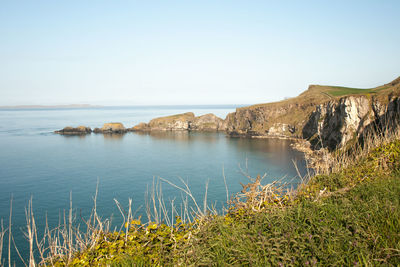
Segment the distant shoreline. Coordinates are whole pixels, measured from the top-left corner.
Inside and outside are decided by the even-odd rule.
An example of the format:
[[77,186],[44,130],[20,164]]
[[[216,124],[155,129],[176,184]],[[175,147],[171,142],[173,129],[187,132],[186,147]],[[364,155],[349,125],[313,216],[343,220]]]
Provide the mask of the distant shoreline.
[[162,107],[163,108],[177,108],[181,109],[188,108],[188,109],[197,108],[201,109],[204,108],[230,108],[234,109],[242,107],[249,106],[249,104],[208,104],[210,105],[205,104],[183,105],[102,105],[80,104],[69,104],[67,105],[24,105],[4,106],[0,106],[0,110],[3,109],[53,109],[66,108],[70,109],[79,108],[158,108]]
[[80,104],[69,104],[67,105],[25,105],[5,106],[0,106],[0,109],[48,109],[67,108],[72,108],[70,109],[77,108],[92,108],[105,107],[100,105]]

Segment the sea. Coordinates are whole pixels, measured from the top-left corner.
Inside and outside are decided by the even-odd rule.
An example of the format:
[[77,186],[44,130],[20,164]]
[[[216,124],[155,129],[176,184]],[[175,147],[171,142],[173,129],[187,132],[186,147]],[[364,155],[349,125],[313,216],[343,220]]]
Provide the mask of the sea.
[[[93,198],[98,187],[97,204],[97,211],[102,218],[111,218],[115,227],[123,220],[115,201],[116,199],[124,209],[128,208],[128,200],[132,198],[132,208],[135,217],[146,218],[146,201],[154,183],[161,185],[163,198],[166,203],[173,201],[178,205],[185,193],[167,182],[168,181],[182,188],[187,184],[194,198],[202,204],[207,191],[207,204],[220,211],[226,203],[227,195],[233,196],[242,189],[241,183],[245,184],[258,175],[265,176],[262,183],[266,184],[278,180],[289,182],[294,189],[300,180],[295,162],[302,176],[306,172],[303,154],[292,149],[290,140],[235,138],[228,137],[223,133],[206,133],[181,131],[173,132],[141,133],[128,133],[121,135],[92,134],[83,136],[64,136],[53,132],[68,126],[86,125],[92,128],[99,127],[108,122],[121,122],[126,127],[131,127],[141,122],[148,122],[151,118],[188,112],[194,112],[196,116],[211,113],[223,118],[237,107],[233,105],[204,105],[200,106],[130,106],[108,107],[71,108],[0,109],[0,216],[3,220],[4,227],[9,226],[10,204],[12,198],[12,233],[16,244],[23,256],[27,254],[28,243],[24,236],[26,229],[25,211],[30,198],[33,203],[33,209],[38,229],[43,229],[47,218],[50,228],[58,225],[60,216],[69,209],[71,200],[77,223],[91,212],[93,205]],[[3,247],[3,260],[8,240],[6,235]],[[12,248],[12,259],[18,258],[16,252]]]

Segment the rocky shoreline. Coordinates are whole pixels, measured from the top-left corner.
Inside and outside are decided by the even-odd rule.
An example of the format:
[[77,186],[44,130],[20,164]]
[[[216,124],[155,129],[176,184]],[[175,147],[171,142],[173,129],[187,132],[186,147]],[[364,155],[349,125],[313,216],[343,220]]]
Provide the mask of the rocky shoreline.
[[340,148],[345,148],[349,143],[361,140],[373,131],[380,131],[399,124],[400,120],[400,77],[390,83],[366,91],[342,87],[320,86],[312,85],[304,92],[297,97],[282,101],[239,108],[234,112],[228,114],[225,119],[220,118],[211,113],[200,116],[196,116],[191,112],[156,118],[151,120],[147,123],[142,122],[130,128],[125,128],[122,123],[105,123],[102,128],[96,128],[92,131],[89,127],[82,126],[76,127],[67,127],[54,133],[66,135],[83,135],[92,133],[115,134],[123,134],[129,132],[178,131],[224,132],[230,137],[263,138],[274,138],[295,140],[293,147],[309,155],[321,154],[324,150],[333,151]]
[[211,113],[199,116],[196,117],[191,111],[186,113],[152,119],[149,123],[140,123],[130,128],[126,128],[123,124],[119,122],[105,123],[102,128],[95,128],[93,131],[90,127],[82,126],[74,127],[68,126],[60,130],[55,131],[55,133],[65,135],[80,135],[93,133],[112,134],[123,134],[129,132],[140,132],[163,131],[190,131],[213,132],[218,132],[225,131],[226,128],[224,120]]

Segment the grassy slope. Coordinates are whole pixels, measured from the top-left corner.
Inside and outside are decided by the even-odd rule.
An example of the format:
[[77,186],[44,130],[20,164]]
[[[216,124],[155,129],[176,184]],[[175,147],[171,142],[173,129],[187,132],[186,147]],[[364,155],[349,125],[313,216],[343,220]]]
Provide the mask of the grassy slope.
[[281,107],[289,105],[304,104],[310,102],[314,104],[324,102],[328,100],[337,99],[344,96],[357,95],[376,95],[381,94],[386,96],[391,93],[400,91],[400,76],[391,82],[374,88],[366,89],[354,88],[338,86],[320,85],[310,85],[308,89],[296,97],[276,102],[252,105],[253,106],[238,108],[241,109],[263,107],[268,106],[277,107]]
[[[202,266],[215,265],[286,266],[306,266],[310,265],[333,266],[376,265],[395,266],[400,264],[400,140],[375,149],[369,156],[340,172],[329,175],[316,176],[301,188],[298,194],[284,206],[269,205],[260,212],[243,209],[235,209],[224,216],[213,216],[198,225],[184,225],[178,222],[173,228],[152,223],[146,226],[132,227],[128,235],[128,242],[124,243],[125,233],[109,233],[101,236],[98,244],[92,249],[76,255],[72,265],[86,266],[111,264],[113,266],[182,265]],[[319,193],[324,190],[324,195]]]
[[[190,261],[196,265],[232,264],[264,266],[295,265],[305,266],[318,264],[323,266],[384,265],[400,265],[400,140],[375,149],[368,157],[338,173],[315,177],[301,189],[297,199],[285,208],[272,208],[260,213],[237,213],[216,219],[200,232],[191,248],[192,252]],[[325,190],[325,196],[320,194],[321,190]]]
[[194,252],[190,261],[196,265],[229,265],[234,264],[264,266],[269,265],[278,266],[299,265],[303,266],[316,264],[338,266],[358,264],[400,264],[400,239],[399,235],[400,227],[400,183],[399,177],[389,177],[359,185],[343,195],[336,195],[319,202],[303,201],[287,209],[255,214],[251,216],[243,216],[231,221],[221,217],[213,222],[197,236],[198,239],[193,248]]
[[[115,266],[143,266],[151,264],[170,265],[180,264],[196,266],[223,265],[278,266],[338,266],[371,265],[398,266],[400,261],[400,142],[399,140],[380,147],[355,164],[337,173],[315,177],[302,187],[296,197],[283,206],[270,205],[261,212],[243,209],[234,209],[225,216],[213,216],[197,227],[187,226],[177,231],[165,226],[148,226],[145,232],[134,231],[131,237],[141,241],[125,247],[121,244],[118,250],[118,241],[113,241],[106,246],[100,245],[94,250],[81,254],[79,258],[101,259],[95,263],[107,262]],[[110,257],[110,249],[116,256]]]

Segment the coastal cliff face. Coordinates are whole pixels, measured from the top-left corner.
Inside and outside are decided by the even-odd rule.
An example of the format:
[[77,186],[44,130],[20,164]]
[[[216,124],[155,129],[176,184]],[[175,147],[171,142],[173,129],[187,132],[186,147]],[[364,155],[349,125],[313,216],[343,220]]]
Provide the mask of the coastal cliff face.
[[312,149],[317,150],[321,148],[327,148],[331,151],[338,148],[345,147],[349,142],[359,140],[372,131],[379,132],[389,129],[394,129],[394,126],[398,126],[400,121],[400,103],[399,90],[393,92],[385,96],[350,96],[341,98],[336,101],[331,101],[317,106],[315,110],[310,115],[302,130],[302,137],[310,142]]
[[[268,107],[242,108],[233,113],[228,114],[226,118],[226,130],[229,135],[234,136],[243,136],[247,137],[258,136],[281,137],[299,137],[300,132],[297,130],[301,127],[301,123],[305,118],[303,114],[311,112],[313,105],[291,105],[291,104],[285,107]],[[298,114],[300,118],[289,118],[293,110],[302,110],[302,112]]]
[[307,91],[295,98],[275,103],[266,104],[237,109],[235,113],[230,113],[226,119],[226,130],[229,135],[234,136],[261,137],[297,138],[309,141],[312,149],[316,150],[327,147],[331,151],[337,148],[343,147],[351,141],[361,138],[370,131],[390,127],[399,123],[400,105],[400,77],[389,84],[371,89],[359,89],[339,87],[316,86],[312,85]]
[[235,112],[228,114],[225,121],[228,135],[233,136],[256,137],[269,137],[292,138],[302,138],[301,130],[309,115],[315,108],[315,106],[329,100],[328,96],[320,94],[313,94],[314,86],[310,86],[309,89],[298,97],[278,102],[265,104],[261,104],[242,108],[238,108]]

